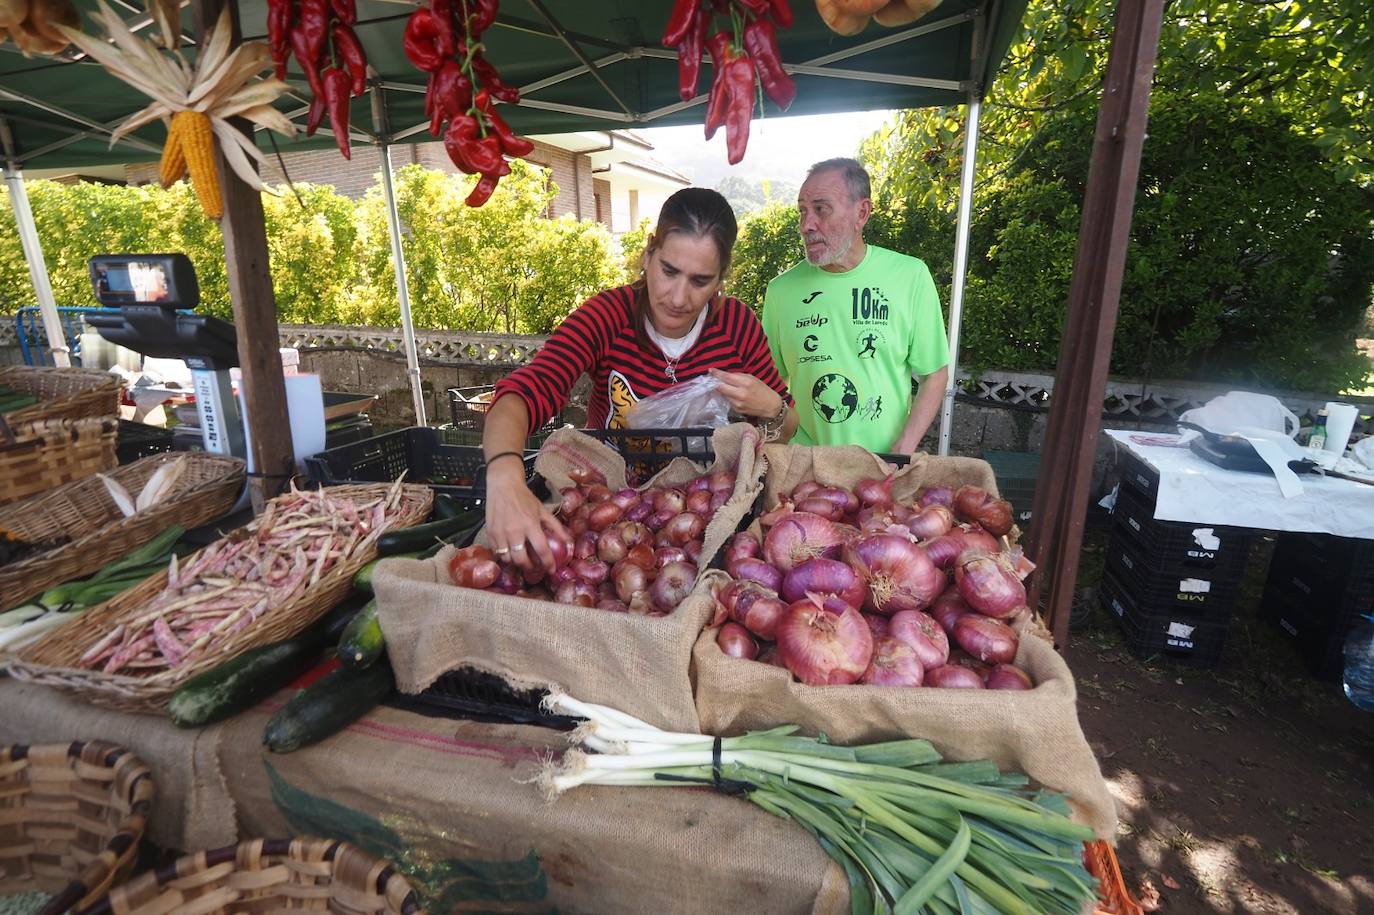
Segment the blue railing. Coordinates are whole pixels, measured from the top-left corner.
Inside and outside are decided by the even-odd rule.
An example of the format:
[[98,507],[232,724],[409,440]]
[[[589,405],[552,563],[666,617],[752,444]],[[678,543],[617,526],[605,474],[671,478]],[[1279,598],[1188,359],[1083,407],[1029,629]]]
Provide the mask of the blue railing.
[[[49,342],[39,306],[22,306],[15,314],[15,326],[22,357],[26,365],[50,366],[54,364],[49,348]],[[83,313],[92,309],[81,307],[59,307],[58,310],[73,365],[79,365],[79,338],[84,329]]]

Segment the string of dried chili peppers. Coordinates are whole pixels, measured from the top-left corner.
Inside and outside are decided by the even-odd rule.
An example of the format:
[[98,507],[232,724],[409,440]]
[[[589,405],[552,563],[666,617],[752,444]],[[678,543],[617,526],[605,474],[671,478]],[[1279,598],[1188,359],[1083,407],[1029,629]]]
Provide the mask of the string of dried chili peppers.
[[278,79],[285,79],[288,57],[294,55],[306,78],[312,94],[306,130],[312,136],[328,113],[338,149],[347,160],[351,158],[349,135],[350,100],[366,92],[367,57],[352,27],[357,23],[356,0],[268,0],[268,34],[270,51]]
[[431,120],[431,134],[442,135],[446,152],[457,167],[465,173],[481,176],[466,200],[467,205],[480,208],[494,192],[500,178],[511,173],[505,157],[524,157],[534,149],[531,141],[517,135],[495,110],[495,99],[510,104],[519,103],[519,89],[504,83],[495,67],[486,58],[481,36],[496,20],[500,0],[429,0],[429,6],[417,8],[407,23],[402,44],[408,59],[419,69],[430,74],[425,99],[425,113]]
[[[727,157],[731,165],[741,161],[746,150],[755,97],[755,76],[765,95],[781,110],[787,110],[796,97],[795,82],[782,66],[776,29],[790,27],[794,18],[787,0],[676,0],[662,38],[663,46],[678,49],[679,95],[684,102],[696,97],[703,51],[711,54],[712,80],[706,108],[705,135],[709,141],[720,127],[726,127]],[[728,16],[731,24],[709,35],[715,16]]]

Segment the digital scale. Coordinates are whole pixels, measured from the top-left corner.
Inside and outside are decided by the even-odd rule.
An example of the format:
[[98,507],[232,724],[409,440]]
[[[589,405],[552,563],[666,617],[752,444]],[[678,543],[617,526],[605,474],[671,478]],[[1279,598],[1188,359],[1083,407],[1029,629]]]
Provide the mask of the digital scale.
[[199,304],[199,288],[193,265],[185,254],[114,254],[93,256],[89,263],[89,274],[97,301],[111,310],[85,312],[85,321],[106,340],[149,357],[182,359],[191,370],[204,451],[218,455],[246,457],[244,427],[228,370],[239,365],[234,325],[212,316],[179,313],[178,309],[192,309]]

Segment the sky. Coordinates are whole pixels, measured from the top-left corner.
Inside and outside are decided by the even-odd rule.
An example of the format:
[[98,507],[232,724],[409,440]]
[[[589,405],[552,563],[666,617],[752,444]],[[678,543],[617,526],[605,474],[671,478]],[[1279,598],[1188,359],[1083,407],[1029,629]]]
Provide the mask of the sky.
[[702,125],[635,129],[655,146],[652,157],[684,173],[697,185],[711,187],[728,175],[736,174],[748,180],[773,179],[799,184],[809,164],[833,157],[855,155],[862,140],[893,115],[891,111],[869,111],[806,116],[754,119],[746,155],[739,165],[731,166],[727,163],[724,130],[719,131],[711,142],[704,141]]

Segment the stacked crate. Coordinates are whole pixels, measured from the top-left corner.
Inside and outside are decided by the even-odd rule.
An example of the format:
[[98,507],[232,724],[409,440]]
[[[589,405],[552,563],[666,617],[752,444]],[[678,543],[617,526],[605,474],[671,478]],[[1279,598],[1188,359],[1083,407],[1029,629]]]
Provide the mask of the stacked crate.
[[1347,632],[1359,615],[1374,613],[1374,541],[1307,533],[1282,533],[1277,539],[1261,605],[1261,615],[1291,637],[1313,675],[1321,680],[1340,681],[1343,669],[1343,647]]
[[1128,453],[1114,511],[1105,569],[1099,592],[1103,606],[1122,627],[1131,652],[1139,657],[1170,656],[1196,667],[1215,667],[1220,659],[1253,540],[1253,531],[1194,523],[1155,520],[1154,511],[1159,474]]

